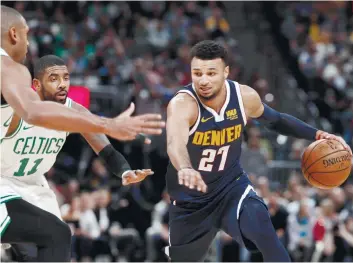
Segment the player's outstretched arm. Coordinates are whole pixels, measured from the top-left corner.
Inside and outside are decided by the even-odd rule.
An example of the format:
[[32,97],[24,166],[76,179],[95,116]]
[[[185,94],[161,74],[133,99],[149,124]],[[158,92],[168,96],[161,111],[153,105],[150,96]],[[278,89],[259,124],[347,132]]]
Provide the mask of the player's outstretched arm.
[[1,92],[5,99],[20,117],[24,119],[27,123],[51,129],[80,133],[84,132],[103,133],[120,140],[134,140],[139,133],[152,134],[161,134],[165,123],[161,120],[161,116],[157,114],[146,114],[134,117],[130,117],[134,110],[133,104],[127,111],[113,119],[105,118],[100,117],[89,112],[81,112],[54,102],[42,101],[34,91],[30,89],[31,83],[31,77],[27,68],[9,59],[2,57],[1,62]]
[[[136,170],[132,170],[129,164],[123,155],[114,148],[111,144],[109,140],[106,135],[97,133],[82,133],[82,135],[94,151],[99,157],[103,159],[108,168],[112,173],[121,178],[123,185],[127,185],[140,182],[144,180],[148,176],[154,173],[152,170],[148,169]],[[72,105],[73,108],[81,112],[88,112],[88,110],[80,104],[73,102]],[[149,142],[149,139],[145,139]]]
[[31,75],[26,67],[2,56],[1,63],[2,68],[1,73],[1,92],[5,99],[15,111],[17,115],[23,119],[28,123],[42,127],[70,132],[81,132],[85,131],[100,132],[104,132],[107,125],[107,119],[101,118],[92,114],[88,114],[84,115],[75,110],[54,102],[41,101],[38,95],[31,88]]
[[257,119],[261,123],[267,127],[279,133],[284,135],[291,136],[302,139],[312,140],[327,139],[333,139],[338,141],[342,143],[346,149],[347,149],[352,153],[350,148],[345,141],[341,137],[321,131],[298,119],[291,115],[285,113],[281,113],[273,109],[261,101],[259,94],[253,89],[245,85],[241,85],[241,92],[244,104],[245,112],[248,117]]
[[167,151],[170,159],[175,169],[179,171],[180,169],[187,168],[192,168],[192,166],[187,148],[187,145],[189,137],[189,127],[192,126],[197,119],[198,109],[197,105],[193,98],[186,94],[181,93],[175,96],[170,102],[167,109],[167,125],[166,129],[167,133]]
[[167,149],[168,155],[173,165],[178,172],[179,184],[183,184],[192,189],[196,186],[197,190],[205,192],[207,188],[199,172],[193,169],[187,148],[187,146],[189,135],[189,128],[196,122],[198,115],[198,107],[196,102],[189,95],[181,93],[175,96],[170,102],[167,109]]

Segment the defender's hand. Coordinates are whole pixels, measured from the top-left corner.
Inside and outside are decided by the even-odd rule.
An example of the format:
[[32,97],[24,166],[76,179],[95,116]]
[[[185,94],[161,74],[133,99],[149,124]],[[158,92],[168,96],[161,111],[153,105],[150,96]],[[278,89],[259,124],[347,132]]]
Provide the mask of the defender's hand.
[[[145,114],[132,117],[131,116],[135,109],[134,103],[131,103],[130,107],[121,114],[115,118],[111,120],[108,124],[107,131],[107,135],[108,135],[116,139],[126,141],[130,140],[134,140],[138,134],[158,135],[162,133],[162,130],[165,126],[165,122],[161,120],[162,118],[160,114]],[[150,143],[150,139],[146,138],[144,143]]]
[[192,189],[197,188],[197,190],[205,193],[207,190],[207,186],[203,180],[200,173],[197,171],[193,169],[189,168],[185,168],[178,171],[178,176],[179,184],[184,185],[189,188]]
[[352,151],[350,147],[345,141],[342,137],[322,131],[319,130],[316,134],[316,140],[325,139],[331,140],[335,140],[339,142],[343,145],[345,149],[349,151],[352,157]]
[[142,181],[148,176],[154,174],[154,172],[150,169],[145,169],[141,170],[138,170],[130,171],[126,173],[122,176],[122,182],[124,186],[131,184],[137,183]]

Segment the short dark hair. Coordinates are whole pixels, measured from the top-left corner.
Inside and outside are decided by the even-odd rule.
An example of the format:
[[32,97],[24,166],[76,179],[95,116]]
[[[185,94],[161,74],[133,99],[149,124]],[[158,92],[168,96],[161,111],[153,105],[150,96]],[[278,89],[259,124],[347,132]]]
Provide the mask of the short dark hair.
[[209,40],[204,40],[194,45],[191,50],[190,55],[191,59],[195,58],[194,57],[198,58],[202,60],[210,60],[218,58],[222,59],[227,66],[228,64],[228,53],[225,47],[215,41]]
[[37,60],[34,64],[34,78],[35,78],[39,79],[47,68],[55,66],[66,66],[64,60],[54,55],[46,55]]

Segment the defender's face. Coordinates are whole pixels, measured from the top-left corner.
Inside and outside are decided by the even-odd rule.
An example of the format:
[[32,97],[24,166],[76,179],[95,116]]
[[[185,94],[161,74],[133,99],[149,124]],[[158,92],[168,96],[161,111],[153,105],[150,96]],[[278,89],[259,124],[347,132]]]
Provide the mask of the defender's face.
[[191,62],[192,80],[195,87],[197,93],[199,97],[206,100],[210,100],[217,96],[221,90],[229,73],[229,67],[224,65],[225,64],[221,58],[210,60],[202,60],[198,58],[194,57]]
[[66,66],[55,66],[51,67],[48,67],[45,71],[40,82],[39,87],[40,91],[36,86],[37,89],[42,95],[45,100],[55,101],[60,103],[65,104],[69,89],[70,85],[70,76],[68,70]]

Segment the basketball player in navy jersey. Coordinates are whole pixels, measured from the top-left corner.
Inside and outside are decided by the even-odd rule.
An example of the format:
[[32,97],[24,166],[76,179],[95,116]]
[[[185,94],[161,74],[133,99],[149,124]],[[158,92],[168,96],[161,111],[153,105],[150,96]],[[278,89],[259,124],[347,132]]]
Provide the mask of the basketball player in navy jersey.
[[289,255],[277,236],[264,201],[257,195],[246,173],[242,168],[239,162],[241,151],[242,135],[248,118],[255,118],[271,129],[283,134],[309,140],[326,139],[336,139],[350,149],[342,138],[316,129],[289,115],[277,112],[262,102],[257,92],[252,88],[227,79],[229,71],[226,49],[215,42],[206,40],[196,44],[191,50],[191,59],[192,83],[180,90],[167,106],[167,149],[170,160],[166,177],[168,191],[171,198],[171,205],[169,215],[170,241],[169,254],[171,261],[202,261],[212,240],[221,228],[240,244],[244,244],[250,251],[260,251],[265,262],[290,262]]

